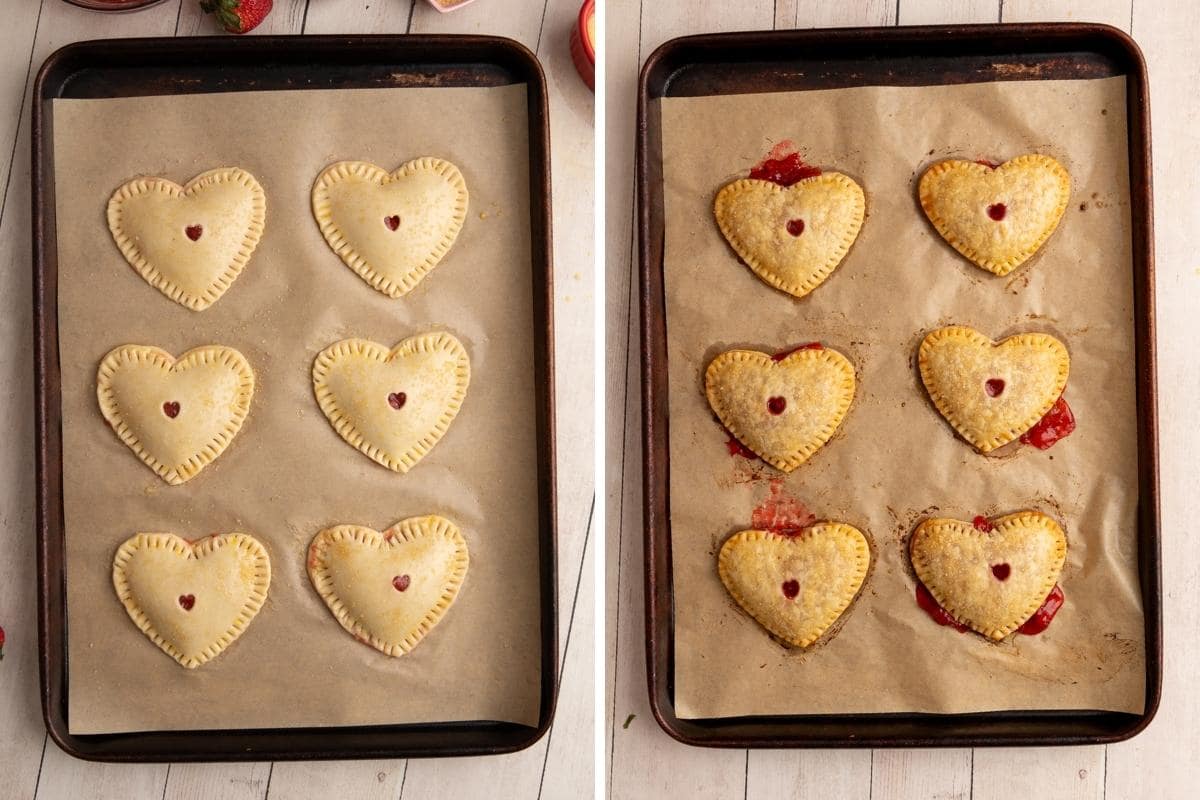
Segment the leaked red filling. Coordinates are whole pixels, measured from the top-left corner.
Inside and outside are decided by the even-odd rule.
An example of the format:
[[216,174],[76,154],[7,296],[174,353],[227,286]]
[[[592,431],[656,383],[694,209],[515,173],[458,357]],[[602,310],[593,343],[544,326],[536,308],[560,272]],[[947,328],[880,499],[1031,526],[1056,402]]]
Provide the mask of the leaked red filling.
[[794,579],[789,579],[782,584],[781,589],[784,596],[789,600],[794,599],[798,595],[800,587],[798,581]]
[[985,386],[985,390],[989,397],[997,397],[1003,393],[1006,385],[1004,380],[994,378],[986,381]]
[[406,591],[409,587],[411,582],[410,576],[406,574],[395,576],[392,581],[392,585],[397,591],[402,592]]
[[769,412],[774,415],[780,415],[785,411],[787,403],[785,398],[780,396],[776,396],[769,398],[767,405]]
[[988,167],[990,169],[995,169],[1001,166],[1001,163],[985,159],[978,159],[975,163]]
[[816,518],[804,504],[792,497],[782,492],[782,481],[774,478],[770,483],[770,493],[767,499],[752,511],[751,524],[753,529],[770,531],[784,536],[795,536],[816,522]]
[[1064,397],[1060,397],[1040,421],[1020,437],[1020,442],[1032,445],[1042,450],[1046,450],[1062,439],[1070,435],[1076,429],[1076,422],[1072,412]]
[[726,443],[727,450],[731,456],[739,456],[750,459],[757,459],[758,455],[752,450],[742,443],[728,431],[729,437]]
[[796,347],[778,352],[772,356],[772,360],[777,362],[781,361],[793,353],[804,350],[823,350],[823,345],[818,342],[810,342]]
[[1065,598],[1064,594],[1060,587],[1056,584],[1039,609],[1016,631],[1024,635],[1038,635],[1047,629],[1064,602]]
[[397,393],[390,393],[387,398],[390,406],[394,409],[399,410],[405,405],[407,398],[405,392],[399,392]]
[[995,221],[1000,221],[1005,218],[1007,209],[1006,205],[1002,203],[998,203],[987,206],[987,213],[990,218]]
[[940,625],[953,627],[961,633],[970,629],[957,621],[944,609],[940,605],[922,583],[917,582],[916,589],[916,600],[919,607],[923,610],[936,622]]
[[169,418],[175,419],[181,411],[180,403],[175,401],[169,401],[163,403],[162,409],[164,414]]
[[791,142],[785,141],[779,143],[764,160],[750,170],[749,177],[753,179],[770,181],[784,187],[790,186],[804,179],[821,175],[820,168],[806,164]]
[[1011,573],[1011,566],[1005,562],[991,566],[991,570],[995,578],[1001,581],[1007,580]]
[[185,227],[185,235],[192,241],[197,241],[202,236],[203,230],[202,225],[191,225]]
[[185,611],[189,611],[194,607],[195,601],[195,596],[191,593],[186,595],[181,595],[178,599],[178,603]]
[[786,228],[788,233],[795,237],[797,237],[803,233],[805,228],[804,220],[798,218],[787,221]]
[[384,218],[384,223],[389,230],[393,231],[397,230],[400,224],[400,217],[397,215],[392,215]]
[[986,517],[982,515],[978,515],[973,518],[972,524],[979,531],[987,533],[992,531],[994,527],[990,520]]

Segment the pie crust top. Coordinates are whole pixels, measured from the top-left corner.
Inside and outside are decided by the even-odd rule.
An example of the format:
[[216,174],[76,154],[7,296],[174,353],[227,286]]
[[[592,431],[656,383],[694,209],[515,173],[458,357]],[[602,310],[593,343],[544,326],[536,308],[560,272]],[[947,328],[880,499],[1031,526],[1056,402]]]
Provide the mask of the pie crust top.
[[132,621],[155,644],[183,666],[192,670],[217,656],[244,632],[266,600],[271,577],[270,560],[264,547],[253,537],[244,533],[219,534],[191,542],[169,533],[139,533],[124,542],[118,549],[113,562],[113,582],[116,593]]
[[107,221],[116,244],[127,261],[148,283],[176,302],[193,310],[204,310],[222,296],[248,263],[264,231],[266,211],[265,193],[253,175],[239,168],[229,167],[205,171],[182,186],[161,177],[136,177],[116,189],[107,206]]
[[189,350],[177,359],[157,347],[126,344],[109,352],[100,363],[97,376],[97,396],[101,414],[120,439],[148,466],[166,482],[176,486],[192,478],[223,453],[240,430],[249,411],[255,383],[253,370],[239,351],[214,344]]
[[394,658],[409,652],[435,627],[455,601],[469,565],[467,545],[456,525],[444,518],[432,515],[403,520],[383,533],[358,525],[339,525],[319,532],[310,545],[307,563],[311,583],[342,626],[358,640]]
[[992,520],[990,531],[981,531],[971,523],[952,519],[929,519],[922,522],[913,533],[910,544],[911,561],[917,576],[939,604],[958,622],[987,637],[999,641],[1014,632],[1040,608],[1058,581],[1065,559],[1067,543],[1063,530],[1053,518],[1036,511],[1026,510]]
[[441,159],[425,157],[409,161],[390,173],[369,162],[353,161],[338,162],[326,168],[317,178],[312,191],[312,209],[324,238],[345,264],[377,290],[395,299],[408,293],[441,261],[454,243],[465,221],[468,203],[466,182],[456,166]]
[[1039,422],[1063,393],[1068,379],[1070,362],[1066,346],[1055,337],[1042,333],[1018,334],[995,342],[971,327],[951,326],[931,331],[919,347],[918,360],[922,380],[936,409],[965,440],[985,454],[1013,441]]
[[740,179],[722,187],[716,195],[714,213],[721,232],[739,257],[761,279],[772,286],[796,297],[803,297],[823,282],[843,260],[861,229],[865,212],[865,196],[861,187],[849,177],[834,171],[801,180],[787,187],[766,180]]
[[720,354],[708,366],[705,376],[705,386],[708,402],[724,427],[744,445],[774,467],[789,473],[803,463],[830,439],[846,414],[855,393],[854,368],[846,358],[834,350],[801,348],[781,358],[750,350],[731,350]]
[[823,522],[808,527],[796,534],[784,534],[761,530],[748,530],[737,533],[725,542],[718,556],[718,572],[724,585],[737,604],[779,640],[796,647],[808,647],[840,617],[856,596],[864,581],[870,562],[870,550],[867,540],[858,529],[843,523]]
[[1030,154],[1017,157],[995,168],[977,162],[958,160],[942,161],[931,166],[919,180],[919,195],[922,208],[938,233],[963,256],[982,268],[1002,277],[1030,258],[1055,230],[1066,209],[1070,194],[1070,177],[1063,165],[1050,156]]
[[446,332],[431,332],[407,338],[391,349],[366,339],[349,339],[333,344],[318,355],[313,365],[313,386],[318,403],[340,437],[383,467],[405,474],[439,442],[460,410],[470,381],[469,357],[459,340]]

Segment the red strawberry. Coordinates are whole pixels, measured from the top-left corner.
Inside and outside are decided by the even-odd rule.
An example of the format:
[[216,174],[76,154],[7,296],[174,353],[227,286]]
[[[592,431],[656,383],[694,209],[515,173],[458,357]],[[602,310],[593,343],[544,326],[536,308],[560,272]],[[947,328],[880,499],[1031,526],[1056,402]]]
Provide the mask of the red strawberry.
[[5,642],[5,633],[2,627],[0,627],[0,660],[4,659],[3,658],[3,646]]
[[272,9],[272,0],[201,0],[200,7],[206,13],[214,13],[218,21],[226,31],[237,34],[246,33],[259,25]]

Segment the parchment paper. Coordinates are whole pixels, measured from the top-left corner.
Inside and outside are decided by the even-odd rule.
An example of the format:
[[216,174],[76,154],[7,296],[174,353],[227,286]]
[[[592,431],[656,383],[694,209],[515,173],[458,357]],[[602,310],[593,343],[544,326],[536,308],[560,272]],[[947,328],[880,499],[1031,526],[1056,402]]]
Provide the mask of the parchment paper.
[[[69,639],[69,722],[71,732],[348,725],[484,719],[536,724],[539,708],[540,654],[528,158],[526,86],[275,92],[64,101],[54,103]],[[410,654],[394,660],[356,642],[342,629],[309,584],[304,563],[307,546],[320,528],[353,522],[383,529],[405,517],[441,513],[461,526],[472,564],[456,603],[433,632]],[[97,363],[110,348],[127,343],[153,344],[177,355],[194,346],[217,342],[241,350],[256,371],[257,387],[250,416],[228,451],[182,487],[169,487],[141,463],[105,426],[94,395]],[[105,207],[112,189],[136,174],[162,175],[178,182],[217,166],[241,166],[257,176],[267,195],[267,229],[251,261],[226,294],[204,312],[191,312],[147,285],[123,259],[106,229]],[[186,671],[150,643],[128,619],[111,586],[111,561],[118,544],[137,531],[172,531],[189,538],[234,530],[250,531],[268,547],[274,572],[267,604],[239,640],[216,660]],[[432,328],[450,331],[464,343],[472,360],[472,382],[461,412],[437,447],[405,476],[381,468],[340,439],[315,403],[310,376],[313,357],[328,344],[355,335],[388,344]],[[408,297],[392,300],[369,287],[327,247],[310,212],[310,185],[323,167],[339,159],[364,159],[390,169],[425,154],[445,158],[460,166],[470,190],[469,214],[456,246]]]
[[[666,300],[670,380],[671,498],[677,713],[685,718],[766,714],[864,712],[966,712],[1006,709],[1096,709],[1141,712],[1144,698],[1144,622],[1136,573],[1136,458],[1130,226],[1124,78],[1088,81],[1028,81],[920,88],[861,88],[795,93],[665,99],[662,106],[666,216]],[[935,624],[914,602],[915,583],[906,556],[906,540],[919,520],[929,515],[969,518],[1039,508],[1064,523],[1070,546],[1061,582],[1067,602],[1047,632],[997,644]],[[1046,330],[1066,342],[1073,360],[1066,396],[1079,421],[1075,434],[1045,452],[1026,447],[1005,457],[983,457],[955,436],[929,403],[915,368],[915,349],[928,330],[951,323],[971,325],[997,338],[1019,331]],[[783,649],[733,603],[717,577],[715,553],[729,534],[750,527],[752,510],[769,498],[774,477],[776,491],[805,503],[817,517],[853,523],[872,540],[873,566],[860,597],[842,618],[837,634],[804,652]],[[713,222],[712,201],[719,186],[745,173],[780,139],[792,138],[810,163],[853,176],[867,191],[867,218],[856,245],[827,282],[802,301],[771,289],[737,261]],[[817,339],[847,355],[857,365],[858,391],[850,412],[833,441],[789,476],[730,454],[703,394],[703,369],[718,352],[738,345],[773,351]],[[1073,175],[1072,201],[1057,231],[1038,256],[1007,278],[994,277],[963,260],[933,232],[916,202],[916,180],[929,164],[946,157],[1002,159],[1036,151],[1057,157]]]

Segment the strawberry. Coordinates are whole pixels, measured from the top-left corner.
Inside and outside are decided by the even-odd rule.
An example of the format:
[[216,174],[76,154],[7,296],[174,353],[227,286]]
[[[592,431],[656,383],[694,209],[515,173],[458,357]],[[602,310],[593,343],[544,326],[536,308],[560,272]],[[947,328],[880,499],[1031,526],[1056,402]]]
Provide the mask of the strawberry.
[[237,34],[246,33],[259,25],[272,9],[272,0],[201,0],[200,7],[206,13],[214,13],[218,21],[226,31]]
[[3,648],[5,641],[5,633],[2,627],[0,627],[0,660],[4,659],[3,658]]

